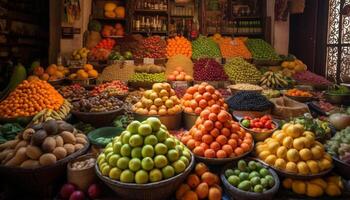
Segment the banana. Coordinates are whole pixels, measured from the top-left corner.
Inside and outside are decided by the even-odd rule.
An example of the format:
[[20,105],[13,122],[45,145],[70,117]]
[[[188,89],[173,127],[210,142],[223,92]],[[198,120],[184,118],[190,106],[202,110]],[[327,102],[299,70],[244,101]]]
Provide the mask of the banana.
[[45,109],[41,111],[34,116],[32,120],[33,121],[35,122],[38,121],[39,118],[45,114],[47,110]]

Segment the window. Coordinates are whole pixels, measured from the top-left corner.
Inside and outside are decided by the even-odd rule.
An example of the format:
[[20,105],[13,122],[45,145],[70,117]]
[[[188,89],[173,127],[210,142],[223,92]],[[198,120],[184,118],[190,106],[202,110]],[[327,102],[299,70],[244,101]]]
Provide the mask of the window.
[[349,11],[350,5],[350,0],[329,0],[328,32],[327,37],[327,51],[326,68],[326,72],[327,78],[337,82],[350,82],[350,15]]

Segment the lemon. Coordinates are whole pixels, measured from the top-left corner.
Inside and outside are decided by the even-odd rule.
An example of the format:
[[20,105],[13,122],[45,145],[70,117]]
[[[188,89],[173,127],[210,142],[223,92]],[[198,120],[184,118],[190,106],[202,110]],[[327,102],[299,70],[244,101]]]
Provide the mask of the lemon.
[[287,152],[287,157],[288,161],[295,162],[297,162],[299,159],[299,152],[295,149],[289,149]]
[[262,144],[258,146],[256,146],[256,153],[259,154],[263,151],[266,150],[268,150],[268,148],[267,144]]
[[282,144],[287,148],[291,148],[293,144],[293,138],[289,136],[286,136],[283,140]]
[[311,159],[312,159],[313,155],[311,151],[309,149],[305,148],[303,150],[302,148],[299,152],[300,158],[305,161],[307,161]]
[[313,160],[309,160],[305,163],[307,163],[309,169],[312,174],[316,174],[319,173],[320,169],[319,171],[319,166],[317,162]]
[[287,133],[287,128],[293,124],[287,123],[282,126],[282,131],[285,133]]
[[328,194],[326,195],[333,196],[339,196],[341,195],[341,191],[340,186],[339,188],[336,184],[332,183],[329,183],[327,186],[326,190],[324,191]]
[[282,132],[278,134],[273,138],[276,140],[282,145],[283,144],[283,140],[286,136],[282,133],[284,132]]
[[313,146],[315,141],[314,137],[306,136],[304,137],[300,137],[301,140],[303,140],[305,147],[305,148],[309,148]]
[[279,144],[277,141],[272,141],[268,143],[268,150],[272,153],[276,153],[277,150],[280,145]]
[[332,164],[329,160],[325,159],[321,159],[318,163],[320,170],[323,171],[332,167]]
[[326,181],[325,181],[321,178],[315,178],[317,179],[313,179],[309,181],[310,183],[320,186],[323,190],[327,188],[327,184]]
[[293,141],[293,148],[298,149],[296,150],[300,150],[304,148],[304,143],[302,139],[300,138],[295,138]]
[[288,126],[288,128],[286,130],[287,135],[292,136],[290,137],[296,138],[300,137],[303,133],[304,132],[304,128],[303,126],[299,124],[294,124],[296,125],[292,125]]
[[304,131],[303,134],[303,136],[307,137],[311,137],[315,138],[315,134],[313,132],[309,131]]
[[282,130],[278,130],[274,132],[271,137],[275,139],[276,139],[277,136],[282,134],[283,136],[283,134]]
[[274,165],[274,164],[276,160],[276,156],[274,155],[269,155],[269,157],[268,155],[264,161],[269,165]]
[[299,174],[306,175],[309,173],[309,169],[307,165],[304,161],[299,161],[297,164],[298,172]]
[[311,150],[313,157],[313,159],[318,160],[322,158],[323,156],[323,150],[317,146],[313,147],[312,146]]
[[287,189],[291,189],[292,187],[293,180],[289,178],[287,178],[283,180],[283,187]]
[[263,160],[265,160],[271,153],[270,152],[265,150],[266,151],[262,151],[262,152],[258,154],[258,157]]
[[306,185],[303,181],[295,180],[294,180],[292,184],[292,188],[293,192],[297,193],[298,194],[305,194],[306,192]]
[[327,153],[325,153],[323,157],[323,158],[328,160],[328,161],[332,162],[332,157]]
[[286,167],[286,161],[285,160],[281,158],[277,158],[274,164],[275,167],[279,169],[284,170]]
[[286,166],[286,170],[287,172],[296,173],[298,172],[297,165],[293,162],[287,162]]
[[323,191],[321,187],[315,184],[309,183],[307,183],[307,187],[305,188],[307,188],[306,195],[310,197],[318,197],[323,195]]
[[285,158],[287,153],[287,148],[283,146],[281,146],[277,149],[276,154],[278,158]]

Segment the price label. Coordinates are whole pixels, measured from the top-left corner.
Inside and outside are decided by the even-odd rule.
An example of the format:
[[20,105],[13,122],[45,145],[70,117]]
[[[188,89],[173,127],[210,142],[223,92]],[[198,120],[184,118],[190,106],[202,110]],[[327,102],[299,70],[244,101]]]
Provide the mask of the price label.
[[126,65],[134,65],[134,60],[126,60],[124,61]]
[[144,58],[143,61],[144,64],[154,64],[154,58]]

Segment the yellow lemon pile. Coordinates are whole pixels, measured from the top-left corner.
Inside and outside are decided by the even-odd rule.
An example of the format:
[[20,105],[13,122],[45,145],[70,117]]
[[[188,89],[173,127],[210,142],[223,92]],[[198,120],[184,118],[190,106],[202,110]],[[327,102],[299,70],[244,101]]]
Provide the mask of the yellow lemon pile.
[[290,189],[295,193],[302,195],[306,195],[310,197],[319,197],[323,195],[323,194],[327,194],[329,196],[340,196],[344,187],[340,177],[338,176],[332,176],[325,179],[321,178],[318,178],[306,181],[307,180],[295,180],[288,178],[283,181],[283,187],[287,189]]
[[299,124],[293,124],[287,123],[282,128],[282,130],[275,131],[271,137],[262,142],[257,143],[256,148],[256,155],[267,164],[275,167],[283,171],[300,175],[317,174],[332,167],[332,158],[325,150],[322,144],[315,140],[315,134],[309,131],[305,131],[303,125]]

